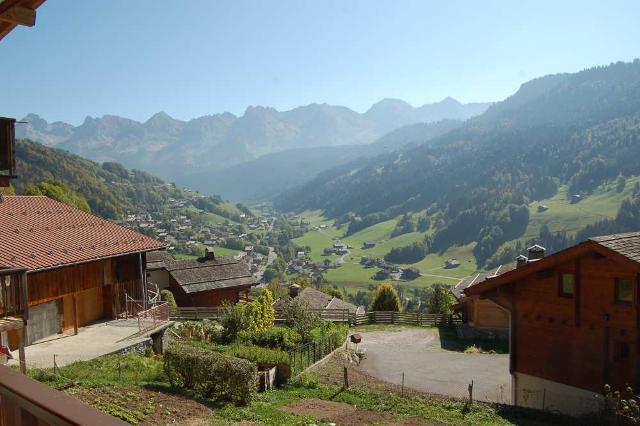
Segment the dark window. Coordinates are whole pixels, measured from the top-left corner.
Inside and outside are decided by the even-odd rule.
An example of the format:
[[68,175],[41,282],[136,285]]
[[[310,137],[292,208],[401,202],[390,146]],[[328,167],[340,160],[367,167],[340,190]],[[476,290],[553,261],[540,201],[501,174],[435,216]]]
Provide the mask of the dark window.
[[616,303],[628,304],[632,303],[633,296],[633,292],[632,281],[630,278],[615,278],[615,299]]
[[570,273],[562,273],[560,277],[560,295],[562,296],[569,297],[573,296],[574,292],[574,283],[575,281],[574,274]]

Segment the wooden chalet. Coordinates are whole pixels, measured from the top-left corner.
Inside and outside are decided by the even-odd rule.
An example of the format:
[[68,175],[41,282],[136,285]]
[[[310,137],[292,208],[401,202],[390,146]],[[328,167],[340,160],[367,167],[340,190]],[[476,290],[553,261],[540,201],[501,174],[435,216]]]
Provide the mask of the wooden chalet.
[[509,315],[510,343],[510,369],[512,376],[513,401],[516,405],[553,410],[571,414],[581,414],[599,410],[602,402],[600,395],[606,383],[621,391],[629,384],[637,391],[640,387],[640,231],[593,238],[552,255],[536,259],[520,259],[518,267],[500,275],[487,277],[482,281],[463,290],[467,297],[489,300],[503,308]]
[[4,0],[0,2],[0,41],[17,26],[19,25],[31,27],[35,25],[36,21],[36,9],[43,4],[45,0]]
[[[145,309],[148,301],[145,275],[145,251],[161,249],[165,245],[143,235],[44,196],[4,196],[0,202],[0,265],[7,268],[11,277],[3,287],[14,289],[13,282],[17,282],[27,299],[27,303],[22,299],[17,305],[28,311],[24,340],[27,345],[54,334],[70,331],[76,332],[79,327],[104,319],[113,319]],[[19,346],[21,334],[15,330],[2,331],[2,343],[13,349]],[[2,300],[11,301],[11,297]]]
[[238,303],[242,297],[247,295],[250,288],[258,283],[251,273],[246,263],[227,256],[215,256],[214,251],[207,251],[204,257],[196,259],[175,260],[169,255],[161,252],[150,254],[152,269],[149,273],[149,279],[154,281],[161,288],[167,288],[173,293],[176,303],[181,307],[213,307],[220,306],[225,302]]

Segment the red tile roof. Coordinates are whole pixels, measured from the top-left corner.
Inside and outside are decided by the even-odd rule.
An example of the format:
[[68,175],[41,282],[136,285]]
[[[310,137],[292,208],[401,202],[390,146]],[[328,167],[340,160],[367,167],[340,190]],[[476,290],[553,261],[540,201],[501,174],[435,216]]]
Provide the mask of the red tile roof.
[[43,196],[5,196],[0,203],[0,265],[8,267],[24,267],[30,270],[47,269],[82,262],[140,252],[160,249],[166,246],[163,243],[96,216]]

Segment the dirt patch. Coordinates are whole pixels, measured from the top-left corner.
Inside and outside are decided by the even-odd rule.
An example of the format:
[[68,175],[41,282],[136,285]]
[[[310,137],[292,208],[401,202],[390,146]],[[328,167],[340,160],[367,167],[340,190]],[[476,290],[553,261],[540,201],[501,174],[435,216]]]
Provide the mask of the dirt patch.
[[440,423],[431,422],[420,418],[414,417],[401,420],[396,419],[388,413],[370,410],[364,410],[345,403],[315,399],[306,399],[288,406],[282,407],[281,410],[290,414],[310,416],[320,421],[335,423],[342,426],[357,426],[365,424],[383,424],[395,426],[406,425],[419,426],[440,425]]
[[213,411],[208,407],[191,399],[177,395],[154,391],[137,387],[115,388],[84,388],[78,387],[69,389],[67,392],[82,401],[104,412],[133,424],[148,425],[185,424],[192,426],[207,425]]

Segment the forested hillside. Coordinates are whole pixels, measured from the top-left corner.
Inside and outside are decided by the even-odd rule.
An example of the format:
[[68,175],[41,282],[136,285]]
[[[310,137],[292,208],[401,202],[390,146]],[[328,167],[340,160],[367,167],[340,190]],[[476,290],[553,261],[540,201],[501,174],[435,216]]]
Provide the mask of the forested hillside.
[[[106,218],[119,219],[127,212],[148,212],[160,210],[167,206],[170,198],[179,199],[188,195],[184,190],[172,184],[166,184],[160,179],[148,173],[137,170],[129,170],[116,162],[97,163],[58,149],[50,148],[40,144],[26,140],[19,140],[16,145],[18,178],[12,182],[17,194],[26,193],[28,188],[50,180],[60,182],[84,198],[93,212]],[[226,217],[230,212],[219,197],[205,197],[198,201],[202,208]]]
[[529,203],[553,196],[561,185],[569,185],[568,196],[578,202],[599,185],[620,176],[640,175],[640,66],[640,60],[632,63],[620,63],[589,69],[578,73],[548,76],[528,82],[513,96],[493,106],[482,116],[467,121],[463,126],[420,146],[407,148],[366,161],[355,162],[327,171],[309,183],[277,199],[277,207],[283,210],[321,209],[329,216],[349,225],[350,233],[407,212],[419,213],[429,220],[433,234],[424,244],[426,252],[440,252],[452,246],[476,242],[474,253],[481,266],[503,243],[523,236],[529,222]]

